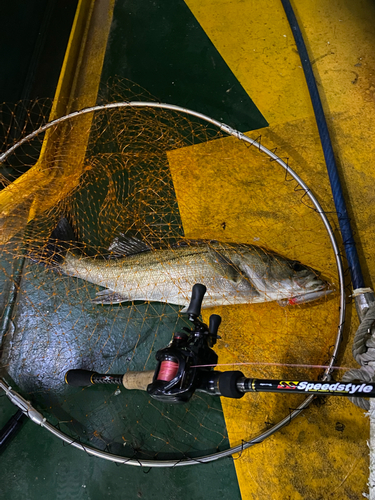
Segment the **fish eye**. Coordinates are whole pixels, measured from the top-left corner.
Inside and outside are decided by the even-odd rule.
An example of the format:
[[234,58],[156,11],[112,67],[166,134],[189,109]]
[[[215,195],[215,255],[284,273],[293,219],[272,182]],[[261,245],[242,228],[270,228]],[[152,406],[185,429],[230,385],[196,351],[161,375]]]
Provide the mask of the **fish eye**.
[[305,266],[303,265],[298,261],[293,261],[290,266],[294,271],[299,272],[305,270]]

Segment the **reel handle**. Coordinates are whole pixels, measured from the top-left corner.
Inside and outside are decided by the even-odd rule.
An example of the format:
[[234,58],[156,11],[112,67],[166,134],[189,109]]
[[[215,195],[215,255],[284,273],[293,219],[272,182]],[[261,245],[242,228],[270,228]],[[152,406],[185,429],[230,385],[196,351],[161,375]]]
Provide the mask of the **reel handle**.
[[195,318],[199,317],[201,310],[202,302],[207,289],[205,285],[197,283],[193,286],[192,290],[192,294],[189,306],[188,305],[187,313],[189,316],[189,320],[193,321]]

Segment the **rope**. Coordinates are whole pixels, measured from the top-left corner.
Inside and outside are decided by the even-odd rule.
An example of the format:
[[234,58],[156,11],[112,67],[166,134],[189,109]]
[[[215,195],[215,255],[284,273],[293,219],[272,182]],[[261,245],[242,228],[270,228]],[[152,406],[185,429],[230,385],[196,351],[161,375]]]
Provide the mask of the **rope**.
[[[355,359],[362,366],[358,369],[353,369],[344,374],[342,380],[346,382],[351,382],[355,380],[372,383],[375,382],[375,330],[372,328],[375,322],[375,304],[373,303],[369,308],[363,320],[359,326],[355,335],[353,343],[352,352]],[[349,397],[350,401],[364,410],[369,411],[370,409],[370,403],[368,400],[361,397]]]
[[[363,366],[358,369],[353,369],[344,374],[342,378],[342,382],[352,382],[356,380],[363,382],[371,383],[375,381],[375,369],[370,365],[368,366]],[[348,398],[354,404],[364,410],[369,411],[370,409],[370,402],[366,398],[353,396]]]
[[354,338],[352,350],[354,358],[359,364],[363,366],[368,364],[371,362],[375,363],[375,336],[371,334],[372,326],[375,321],[375,304],[371,304],[367,312],[356,333]]

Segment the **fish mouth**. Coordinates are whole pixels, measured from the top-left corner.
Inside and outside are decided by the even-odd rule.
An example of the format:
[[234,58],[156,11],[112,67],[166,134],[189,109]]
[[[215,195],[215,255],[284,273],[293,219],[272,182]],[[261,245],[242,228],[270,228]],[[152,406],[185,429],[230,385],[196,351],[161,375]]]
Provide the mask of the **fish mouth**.
[[323,282],[320,288],[313,290],[315,291],[308,292],[289,298],[278,300],[277,303],[282,306],[295,305],[303,304],[311,302],[322,298],[330,294],[336,290],[327,282]]

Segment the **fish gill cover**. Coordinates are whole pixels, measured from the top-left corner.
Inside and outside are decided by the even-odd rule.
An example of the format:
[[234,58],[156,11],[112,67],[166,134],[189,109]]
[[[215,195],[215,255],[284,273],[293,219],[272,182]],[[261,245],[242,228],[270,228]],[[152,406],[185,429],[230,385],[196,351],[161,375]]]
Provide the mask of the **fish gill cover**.
[[[327,362],[336,336],[339,315],[335,258],[322,221],[302,192],[280,166],[256,148],[225,134],[213,126],[178,111],[149,107],[130,107],[107,109],[73,117],[35,135],[10,153],[2,163],[0,200],[2,349],[0,364],[3,375],[47,417],[74,438],[117,454],[139,458],[197,457],[257,436],[271,422],[276,423],[301,401],[300,396],[249,394],[239,401],[197,394],[185,405],[170,405],[152,400],[147,393],[104,386],[74,389],[65,384],[64,375],[68,369],[82,368],[103,373],[123,373],[134,370],[152,370],[156,367],[155,352],[169,343],[174,332],[190,325],[182,309],[187,305],[192,284],[200,281],[208,287],[202,316],[206,322],[213,311],[223,317],[216,349],[222,369],[240,369],[248,376],[271,378],[315,377],[322,373],[312,368],[290,368],[288,364],[318,365]],[[20,103],[13,111],[4,105],[2,112],[4,151],[47,121],[48,103]],[[116,87],[109,89],[102,102],[118,102],[122,99],[152,101],[142,89]],[[304,294],[329,288],[334,292],[304,305]],[[56,232],[51,244],[51,235],[62,219],[72,228],[69,239]],[[297,297],[302,305],[279,306],[280,299],[291,303]],[[236,415],[236,425],[226,425]]]

